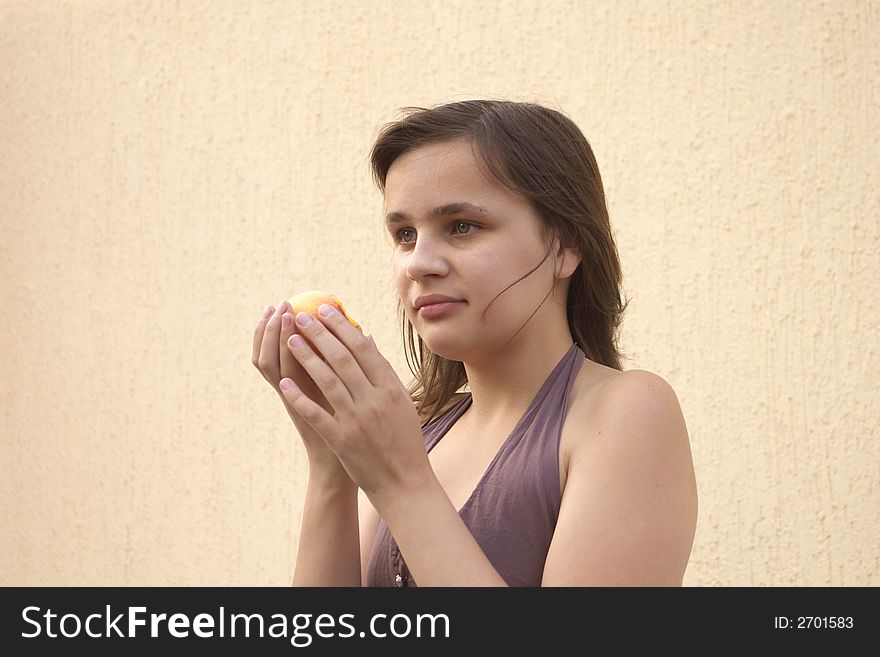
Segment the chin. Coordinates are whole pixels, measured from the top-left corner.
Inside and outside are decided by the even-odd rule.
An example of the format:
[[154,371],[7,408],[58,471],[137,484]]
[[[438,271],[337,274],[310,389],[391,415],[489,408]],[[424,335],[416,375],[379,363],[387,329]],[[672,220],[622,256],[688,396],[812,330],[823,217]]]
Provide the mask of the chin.
[[418,333],[425,345],[431,352],[448,360],[465,362],[469,359],[468,356],[473,353],[475,346],[474,342],[463,340],[460,336],[460,332],[442,331],[433,331],[429,330],[425,333]]

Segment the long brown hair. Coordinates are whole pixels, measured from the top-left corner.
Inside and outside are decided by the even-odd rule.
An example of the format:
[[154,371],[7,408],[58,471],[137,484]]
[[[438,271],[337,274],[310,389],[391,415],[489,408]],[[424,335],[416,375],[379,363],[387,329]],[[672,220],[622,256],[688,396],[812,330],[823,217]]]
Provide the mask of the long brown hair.
[[[425,144],[456,139],[466,139],[498,181],[512,191],[528,199],[542,221],[542,233],[551,245],[554,239],[577,250],[582,260],[571,277],[567,298],[567,320],[574,340],[589,359],[615,369],[622,370],[617,343],[619,326],[629,301],[622,303],[620,292],[622,272],[610,222],[598,166],[588,141],[574,122],[558,111],[531,103],[500,100],[467,100],[429,108],[411,107],[401,108],[402,117],[383,126],[370,152],[373,179],[384,196],[387,172],[398,156]],[[407,386],[424,425],[438,415],[468,379],[462,362],[449,360],[430,351],[407,319],[401,299],[397,299],[407,363],[415,379]]]

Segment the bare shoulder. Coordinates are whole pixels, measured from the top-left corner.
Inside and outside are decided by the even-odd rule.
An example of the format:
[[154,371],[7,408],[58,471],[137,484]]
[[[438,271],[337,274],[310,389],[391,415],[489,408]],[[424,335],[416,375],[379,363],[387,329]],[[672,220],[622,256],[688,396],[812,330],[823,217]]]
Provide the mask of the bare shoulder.
[[618,429],[662,428],[666,434],[687,440],[687,430],[677,395],[671,385],[661,376],[645,370],[635,370],[619,371],[592,363],[593,368],[598,367],[602,369],[585,372],[584,381],[577,381],[572,396],[567,423],[580,429],[572,434],[571,449],[584,442],[595,438],[611,425]]
[[643,370],[630,370],[622,373],[606,384],[598,393],[594,413],[595,442],[584,449],[584,460],[598,459],[605,464],[632,472],[639,467],[646,476],[655,477],[654,468],[665,468],[667,483],[672,482],[692,501],[695,513],[696,497],[695,478],[688,429],[677,395],[671,385],[659,375]]
[[598,411],[605,420],[616,417],[619,421],[628,418],[645,421],[661,420],[674,421],[679,419],[683,420],[680,405],[676,394],[671,385],[661,376],[645,370],[630,370],[621,373],[607,382],[598,395]]
[[645,370],[619,371],[589,362],[592,371],[585,372],[583,382],[577,381],[571,396],[571,405],[564,425],[560,448],[561,483],[563,492],[573,466],[577,464],[584,468],[603,467],[633,468],[640,464],[665,463],[687,479],[694,480],[693,465],[687,426],[678,398],[673,388],[663,377]]
[[595,369],[571,404],[562,437],[567,441],[566,476],[558,522],[545,569],[544,585],[612,585],[665,586],[681,584],[693,542],[697,515],[697,490],[687,428],[676,393],[666,380],[650,371],[636,370],[608,373]]

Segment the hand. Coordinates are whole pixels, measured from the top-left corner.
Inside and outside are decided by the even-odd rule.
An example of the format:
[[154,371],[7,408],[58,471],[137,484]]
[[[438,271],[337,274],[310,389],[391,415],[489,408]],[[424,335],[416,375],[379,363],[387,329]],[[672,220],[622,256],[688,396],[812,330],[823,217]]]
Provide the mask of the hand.
[[418,415],[410,395],[387,360],[380,354],[371,338],[365,337],[332,307],[325,304],[319,308],[320,320],[301,312],[296,319],[298,328],[320,353],[320,357],[299,335],[291,335],[287,342],[290,351],[328,401],[332,411],[318,403],[296,380],[282,379],[279,386],[292,408],[304,419],[335,453],[352,479],[374,503],[419,487],[434,477],[425,449]]
[[258,321],[253,338],[253,364],[279,395],[289,415],[293,421],[305,445],[311,467],[335,469],[348,478],[334,454],[289,403],[279,387],[282,377],[294,380],[303,394],[320,407],[332,413],[332,408],[322,393],[286,347],[287,339],[297,331],[287,302],[283,300],[277,309],[267,306],[267,314]]

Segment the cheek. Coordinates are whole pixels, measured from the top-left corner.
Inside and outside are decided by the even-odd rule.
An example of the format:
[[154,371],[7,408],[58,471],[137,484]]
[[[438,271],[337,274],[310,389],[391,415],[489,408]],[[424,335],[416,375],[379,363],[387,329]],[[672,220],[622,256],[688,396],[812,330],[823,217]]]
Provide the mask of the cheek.
[[[516,280],[528,270],[524,270],[515,263],[523,261],[513,257],[503,256],[499,254],[494,254],[489,257],[475,258],[469,262],[467,267],[468,277],[475,289],[481,290],[483,294],[494,296]],[[517,287],[515,284],[508,292]]]
[[400,279],[405,278],[405,267],[403,262],[397,258],[394,258],[392,265],[392,269],[393,275],[395,282],[399,281]]
[[480,281],[479,287],[484,297],[483,301],[488,307],[488,316],[493,315],[499,319],[503,316],[517,315],[527,309],[532,309],[534,299],[542,294],[542,290],[550,284],[548,280],[548,260],[536,270],[529,273],[540,261],[543,253],[536,256],[534,251],[526,248],[511,248],[496,257],[488,258],[474,265],[471,271],[474,281]]
[[413,282],[406,276],[405,263],[400,260],[394,259],[392,270],[393,282],[398,294],[402,294],[409,288],[407,287]]

